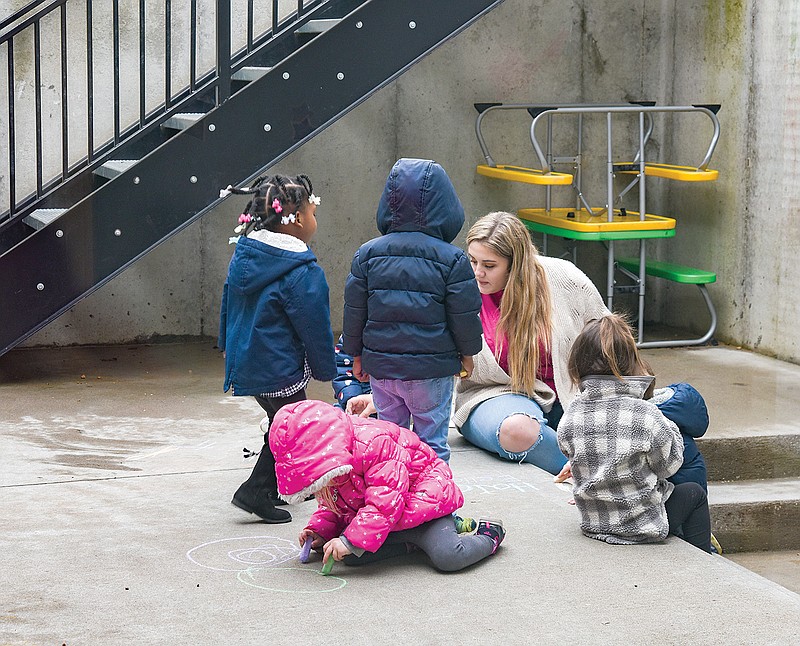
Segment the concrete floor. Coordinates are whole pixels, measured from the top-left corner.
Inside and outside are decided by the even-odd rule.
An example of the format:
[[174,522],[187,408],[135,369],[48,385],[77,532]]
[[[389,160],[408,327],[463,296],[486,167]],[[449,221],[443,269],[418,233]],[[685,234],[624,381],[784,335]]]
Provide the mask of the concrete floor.
[[[532,466],[503,463],[451,436],[453,471],[466,496],[465,515],[503,517],[509,534],[497,555],[464,572],[443,576],[430,568],[421,554],[365,568],[334,567],[333,576],[319,577],[320,562],[299,565],[296,537],[314,506],[311,502],[289,508],[297,520],[287,525],[264,525],[229,504],[231,494],[251,470],[241,448],[258,449],[260,410],[252,400],[222,394],[222,356],[207,343],[179,345],[16,350],[0,358],[0,483],[3,530],[0,534],[0,644],[294,644],[301,643],[376,644],[398,639],[422,644],[501,642],[505,643],[768,644],[800,644],[800,596],[725,558],[705,554],[676,539],[648,546],[613,546],[582,537],[568,488],[553,485],[550,476]],[[647,351],[662,384],[687,378],[705,393],[712,411],[712,433],[744,433],[758,423],[769,432],[788,432],[786,420],[800,419],[800,368],[725,347]],[[329,386],[313,383],[312,396],[330,400]]]

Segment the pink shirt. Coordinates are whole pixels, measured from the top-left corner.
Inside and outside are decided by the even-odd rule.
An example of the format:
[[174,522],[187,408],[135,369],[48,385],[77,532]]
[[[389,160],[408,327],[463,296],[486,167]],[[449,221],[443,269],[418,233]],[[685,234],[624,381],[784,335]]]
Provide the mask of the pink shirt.
[[496,330],[500,317],[500,305],[504,291],[502,290],[492,294],[481,294],[482,301],[482,305],[479,316],[483,327],[484,338],[489,348],[497,359],[500,367],[508,374],[508,357],[507,344],[503,343],[502,353],[498,356],[496,352],[496,348],[500,339],[496,339]]
[[[482,306],[480,313],[480,319],[483,326],[484,338],[489,348],[497,359],[499,366],[509,375],[507,342],[502,343],[502,350],[499,356],[495,353],[498,341],[504,341],[496,337],[496,330],[500,317],[500,306],[504,290],[491,294],[481,294]],[[552,355],[546,351],[541,341],[539,347],[539,364],[537,372],[539,379],[546,383],[558,396],[555,386]]]

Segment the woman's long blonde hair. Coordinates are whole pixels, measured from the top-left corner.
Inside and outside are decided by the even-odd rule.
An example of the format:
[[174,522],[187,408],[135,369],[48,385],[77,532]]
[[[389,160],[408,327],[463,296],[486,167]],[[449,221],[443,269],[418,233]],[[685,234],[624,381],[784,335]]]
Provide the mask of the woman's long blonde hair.
[[500,315],[496,336],[498,340],[495,350],[496,357],[500,355],[503,342],[508,343],[508,361],[512,388],[518,392],[533,396],[539,363],[539,342],[549,351],[551,347],[551,300],[549,288],[543,267],[538,261],[538,251],[530,238],[527,228],[515,215],[507,212],[492,212],[481,218],[471,227],[467,235],[467,245],[475,242],[485,244],[497,254],[509,260],[509,278],[501,300]]

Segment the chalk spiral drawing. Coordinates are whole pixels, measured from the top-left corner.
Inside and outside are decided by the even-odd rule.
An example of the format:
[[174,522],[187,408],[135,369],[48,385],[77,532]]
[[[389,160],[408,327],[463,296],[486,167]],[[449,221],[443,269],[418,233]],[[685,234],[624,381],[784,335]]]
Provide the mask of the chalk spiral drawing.
[[[308,594],[333,592],[342,588],[346,585],[346,581],[342,578],[330,575],[325,576],[319,571],[305,567],[282,567],[269,569],[269,574],[263,580],[259,580],[255,577],[261,577],[267,572],[267,568],[251,568],[238,572],[237,579],[246,585],[273,592],[282,592]],[[285,584],[284,588],[279,584]]]
[[196,565],[219,572],[235,572],[239,581],[249,586],[275,592],[301,593],[305,594],[331,592],[342,588],[347,584],[343,578],[334,576],[324,576],[312,566],[300,567],[285,566],[284,564],[299,559],[301,550],[293,543],[285,539],[271,536],[252,536],[221,539],[207,542],[193,548],[186,553],[187,558]]

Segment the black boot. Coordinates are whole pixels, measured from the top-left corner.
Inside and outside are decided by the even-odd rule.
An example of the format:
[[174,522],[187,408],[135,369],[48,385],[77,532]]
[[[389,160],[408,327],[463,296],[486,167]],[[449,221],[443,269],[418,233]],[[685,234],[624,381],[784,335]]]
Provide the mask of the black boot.
[[278,500],[274,458],[267,443],[259,453],[258,460],[249,478],[238,489],[231,500],[232,504],[247,512],[258,515],[265,522],[274,524],[290,522],[292,518],[288,511],[276,508],[274,500]]

